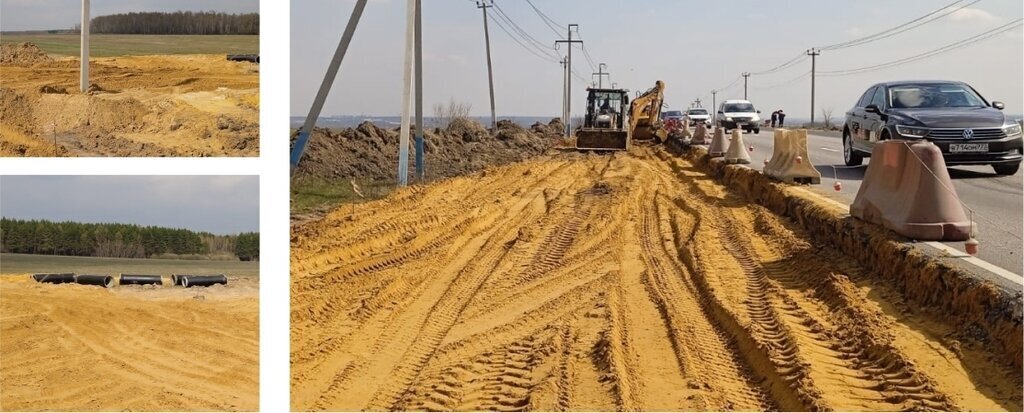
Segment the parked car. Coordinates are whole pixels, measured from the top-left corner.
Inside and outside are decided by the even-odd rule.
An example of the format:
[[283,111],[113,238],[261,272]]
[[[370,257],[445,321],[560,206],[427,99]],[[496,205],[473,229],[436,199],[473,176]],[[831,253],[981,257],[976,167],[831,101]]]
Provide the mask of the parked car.
[[759,116],[760,111],[755,109],[753,105],[748,101],[744,100],[725,100],[721,104],[718,110],[716,120],[718,126],[724,128],[727,133],[732,129],[741,128],[747,132],[753,131],[756,135],[760,130],[761,120]]
[[1013,175],[1019,170],[1022,159],[1022,141],[1021,125],[1001,112],[1004,107],[1003,103],[995,101],[990,103],[968,84],[956,81],[902,81],[875,84],[867,89],[851,110],[846,113],[843,131],[844,160],[847,166],[862,165],[863,157],[870,156],[872,148],[877,142],[891,139],[926,140],[934,143],[941,149],[946,165],[991,165],[998,175]]
[[666,111],[662,112],[662,120],[675,119],[681,120],[684,116],[682,112],[677,110],[672,110],[670,111]]
[[706,127],[711,127],[711,119],[708,110],[703,108],[692,108],[687,110],[687,114],[690,119],[690,126],[695,126],[699,123],[704,123]]

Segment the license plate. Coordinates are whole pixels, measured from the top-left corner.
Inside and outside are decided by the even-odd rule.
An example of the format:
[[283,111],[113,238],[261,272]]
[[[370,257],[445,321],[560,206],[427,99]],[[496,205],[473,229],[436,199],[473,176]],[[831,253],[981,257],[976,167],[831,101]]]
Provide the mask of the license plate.
[[954,153],[977,152],[988,152],[989,148],[989,143],[974,143],[970,144],[949,144],[949,152]]

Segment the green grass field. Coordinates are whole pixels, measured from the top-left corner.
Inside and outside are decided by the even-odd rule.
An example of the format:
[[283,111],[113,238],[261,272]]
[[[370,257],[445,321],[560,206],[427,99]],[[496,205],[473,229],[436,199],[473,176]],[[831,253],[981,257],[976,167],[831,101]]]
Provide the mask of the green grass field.
[[80,257],[16,254],[0,254],[0,274],[19,273],[48,273],[71,272],[82,274],[104,274],[115,275],[121,273],[132,273],[168,275],[173,273],[182,274],[225,274],[231,276],[259,276],[259,262],[199,260],[148,259],[131,259],[88,257]]
[[361,179],[356,181],[360,187],[365,197],[361,197],[354,192],[349,181],[341,179],[306,178],[291,180],[291,210],[292,214],[304,213],[333,208],[342,204],[365,202],[385,197],[395,188],[395,184],[392,180],[384,182]]
[[[253,35],[122,35],[100,34],[91,36],[90,53],[92,57],[103,57],[137,55],[213,54],[259,54],[259,36]],[[50,55],[78,56],[81,41],[78,35],[62,34],[0,34],[0,44],[17,44],[27,42],[33,43]]]

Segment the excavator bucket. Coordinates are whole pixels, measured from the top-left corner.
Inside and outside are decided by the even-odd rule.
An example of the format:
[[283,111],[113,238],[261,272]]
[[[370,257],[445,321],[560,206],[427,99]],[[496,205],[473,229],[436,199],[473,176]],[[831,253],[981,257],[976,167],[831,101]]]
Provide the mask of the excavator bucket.
[[627,131],[622,131],[603,129],[592,129],[584,128],[577,131],[576,136],[576,148],[580,150],[609,151],[621,151],[628,150],[630,139]]

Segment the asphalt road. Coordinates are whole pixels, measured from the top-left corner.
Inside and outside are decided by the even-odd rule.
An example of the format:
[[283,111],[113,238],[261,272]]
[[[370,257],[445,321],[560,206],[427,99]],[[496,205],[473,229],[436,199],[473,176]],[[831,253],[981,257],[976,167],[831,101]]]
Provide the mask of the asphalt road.
[[[977,257],[994,265],[1019,275],[1024,274],[1024,262],[1022,258],[1024,226],[1024,168],[1012,176],[996,176],[990,166],[957,166],[949,169],[954,187],[961,200],[974,210],[974,217],[977,227],[977,239],[980,243]],[[808,131],[808,148],[810,160],[822,174],[821,185],[811,185],[813,190],[848,205],[852,202],[856,195],[868,163],[867,157],[862,167],[846,167],[843,160],[841,139],[838,133]],[[744,134],[745,144],[754,146],[751,168],[760,170],[765,159],[771,157],[774,132],[769,128],[765,128],[757,135],[750,133]],[[943,243],[963,253],[965,245],[961,242]],[[837,176],[842,185],[842,191],[837,193],[833,188]]]

